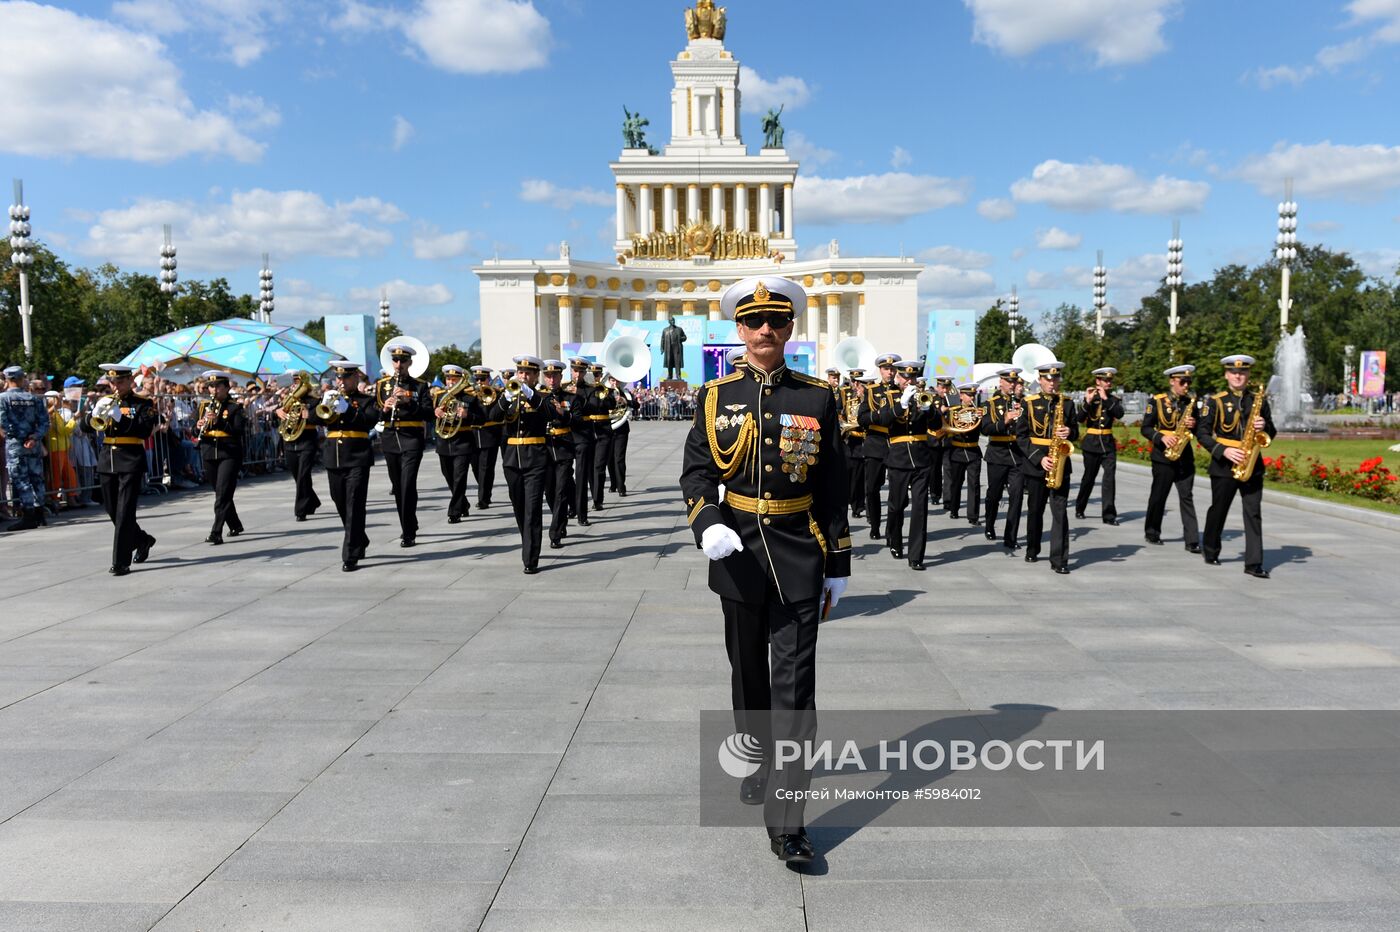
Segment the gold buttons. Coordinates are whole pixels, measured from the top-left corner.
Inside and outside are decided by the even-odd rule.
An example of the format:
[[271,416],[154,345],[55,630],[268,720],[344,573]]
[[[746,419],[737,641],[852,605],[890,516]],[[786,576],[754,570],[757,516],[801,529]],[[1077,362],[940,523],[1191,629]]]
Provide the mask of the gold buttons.
[[771,464],[764,466],[766,472],[772,472],[773,468]]
[[773,389],[769,388],[765,388],[764,391],[765,396],[770,395],[771,395]]
[[764,525],[771,525],[771,518],[765,517],[762,520]]
[[764,492],[763,494],[763,498],[766,499],[771,499],[772,497],[772,493],[770,492]]
[[766,419],[770,419],[772,418],[772,414],[770,413],[765,412],[764,417]]
[[765,445],[772,445],[772,438],[764,438],[764,441]]

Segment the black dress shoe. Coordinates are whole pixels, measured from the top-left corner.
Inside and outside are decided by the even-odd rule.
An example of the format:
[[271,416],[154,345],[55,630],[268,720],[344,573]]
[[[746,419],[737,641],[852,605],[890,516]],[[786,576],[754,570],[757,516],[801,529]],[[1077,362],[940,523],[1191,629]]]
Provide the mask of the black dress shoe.
[[884,540],[883,536],[880,532],[876,530],[872,530],[870,533],[870,539],[875,541]]
[[1265,579],[1271,578],[1269,572],[1258,565],[1247,565],[1244,570],[1245,573],[1256,578]]
[[457,515],[450,515],[448,518],[448,524],[458,524],[461,520],[461,516]]
[[1063,575],[1067,575],[1071,572],[1067,566],[1068,565],[1061,564],[1052,566],[1053,571],[1057,574]]
[[1036,563],[1038,560],[1038,556],[1030,554],[1024,556],[1024,561],[1028,563]]
[[1205,563],[1209,565],[1218,566],[1222,565],[1220,560],[1216,557],[1211,557],[1207,556],[1204,560]]
[[781,861],[792,864],[805,864],[811,862],[814,856],[814,850],[811,842],[805,835],[797,834],[783,834],[770,838],[770,844],[771,850]]
[[1016,544],[1012,544],[1008,545],[1003,542],[1003,548],[1008,556],[1013,556],[1020,550],[1020,546]]
[[997,540],[997,535],[992,531],[984,531],[984,537],[988,540]]
[[748,805],[762,805],[765,801],[767,777],[765,773],[759,772],[744,778],[741,782],[739,796],[741,803]]
[[1082,520],[1086,517],[1084,511],[1075,510],[1074,517],[1079,520]]
[[308,520],[308,516],[304,514],[302,515],[297,515],[294,519],[298,522],[304,522]]
[[400,547],[405,549],[414,547],[416,542],[415,537],[407,536],[400,539]]
[[230,528],[228,532],[229,537],[236,537],[240,536],[243,532],[243,528],[239,528],[235,529]]
[[135,549],[133,557],[133,562],[140,564],[145,562],[149,556],[150,549],[154,546],[156,540],[153,536],[147,535],[145,541]]
[[1202,553],[1202,549],[1199,544],[1192,543],[1185,546],[1185,548],[1189,553],[1196,554]]
[[526,565],[523,570],[524,574],[529,575],[533,575],[539,572],[538,566],[534,565]]
[[959,520],[959,515],[955,512],[944,512],[951,520]]
[[114,565],[109,568],[109,574],[116,576],[123,576],[130,573],[130,568],[127,566],[118,566]]
[[622,497],[626,497],[628,494],[626,488],[619,490],[617,494]]
[[353,572],[357,570],[358,566],[358,561],[354,559],[347,560],[342,563],[342,572]]
[[1145,537],[1145,540],[1148,544],[1157,545],[1159,546],[1164,544],[1160,538],[1149,537]]
[[587,517],[579,519],[578,524],[583,527],[591,527],[591,522]]
[[215,545],[220,545],[224,542],[221,534],[212,533],[206,537],[206,542]]
[[1119,526],[1120,522],[1115,518],[1107,518],[1109,519],[1104,519],[1103,523],[1106,525],[1115,526]]
[[897,560],[901,560],[904,559],[904,553],[901,547],[891,547],[890,552],[893,558]]
[[852,511],[851,513],[852,517],[859,518],[864,518],[866,512],[862,511]]
[[562,549],[564,545],[562,543],[559,539],[554,539],[552,538],[549,545],[551,549]]
[[911,559],[909,562],[909,566],[911,570],[920,571],[925,571],[925,565],[922,560],[915,560]]

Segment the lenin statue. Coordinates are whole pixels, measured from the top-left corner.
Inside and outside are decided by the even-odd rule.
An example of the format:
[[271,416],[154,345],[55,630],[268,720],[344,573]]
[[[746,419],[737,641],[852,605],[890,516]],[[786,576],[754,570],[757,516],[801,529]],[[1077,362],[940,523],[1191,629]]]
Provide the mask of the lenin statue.
[[661,333],[661,347],[663,359],[663,364],[667,370],[667,380],[679,378],[683,365],[683,345],[686,340],[686,335],[673,318]]

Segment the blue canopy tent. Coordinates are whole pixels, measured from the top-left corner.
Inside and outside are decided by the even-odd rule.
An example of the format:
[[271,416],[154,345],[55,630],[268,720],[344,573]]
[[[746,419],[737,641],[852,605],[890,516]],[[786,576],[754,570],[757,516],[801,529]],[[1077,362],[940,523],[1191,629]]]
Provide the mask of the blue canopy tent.
[[295,369],[305,370],[314,377],[323,373],[340,354],[291,327],[242,319],[230,319],[181,329],[144,342],[121,361],[126,366],[158,366],[162,378],[179,383],[189,383],[207,369],[222,369],[244,378],[267,379]]

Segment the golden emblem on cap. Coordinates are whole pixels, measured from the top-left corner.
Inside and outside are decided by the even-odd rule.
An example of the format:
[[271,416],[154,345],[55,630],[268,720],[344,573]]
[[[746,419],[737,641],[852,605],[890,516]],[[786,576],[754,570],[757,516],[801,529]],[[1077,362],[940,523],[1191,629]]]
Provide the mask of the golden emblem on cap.
[[753,295],[754,302],[761,302],[768,301],[771,296],[764,284],[760,281],[757,286]]

